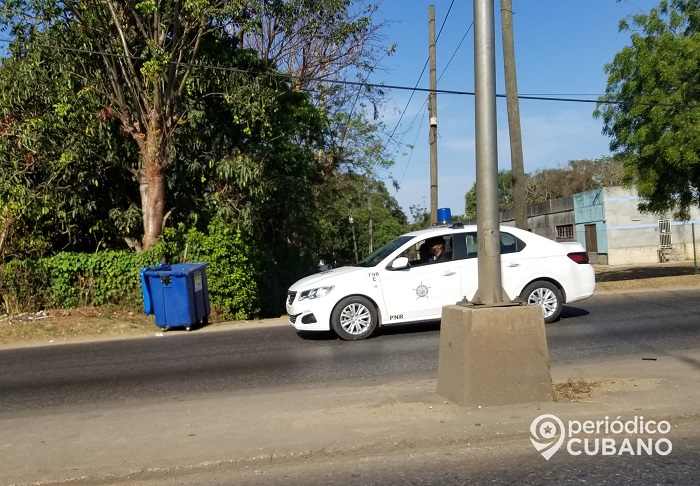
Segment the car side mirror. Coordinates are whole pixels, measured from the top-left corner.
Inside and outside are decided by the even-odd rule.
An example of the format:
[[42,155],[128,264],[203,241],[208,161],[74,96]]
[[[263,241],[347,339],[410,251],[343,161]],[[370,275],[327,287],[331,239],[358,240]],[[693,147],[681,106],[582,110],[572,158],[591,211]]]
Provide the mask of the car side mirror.
[[409,261],[407,257],[398,257],[391,263],[390,268],[390,269],[395,270],[407,268],[409,267]]

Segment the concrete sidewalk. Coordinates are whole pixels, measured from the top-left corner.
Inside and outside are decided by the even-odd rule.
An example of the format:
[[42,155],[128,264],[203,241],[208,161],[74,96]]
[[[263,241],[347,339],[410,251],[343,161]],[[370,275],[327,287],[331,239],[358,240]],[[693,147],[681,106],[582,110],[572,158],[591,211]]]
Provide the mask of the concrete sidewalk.
[[53,484],[74,481],[84,484],[116,483],[124,484],[134,480],[161,479],[193,471],[246,468],[264,465],[329,458],[373,456],[411,450],[412,455],[450,444],[485,448],[504,441],[517,441],[524,451],[538,455],[530,443],[530,426],[534,418],[550,413],[564,420],[628,420],[641,415],[647,420],[668,420],[677,432],[700,430],[700,349],[663,355],[632,356],[617,360],[552,366],[554,383],[581,378],[601,383],[578,402],[553,402],[490,408],[461,408],[435,394],[436,379],[381,383],[345,383],[341,386],[278,389],[264,393],[225,394],[194,400],[172,400],[168,402],[131,402],[117,408],[78,408],[40,416],[33,415],[0,418],[0,484]]

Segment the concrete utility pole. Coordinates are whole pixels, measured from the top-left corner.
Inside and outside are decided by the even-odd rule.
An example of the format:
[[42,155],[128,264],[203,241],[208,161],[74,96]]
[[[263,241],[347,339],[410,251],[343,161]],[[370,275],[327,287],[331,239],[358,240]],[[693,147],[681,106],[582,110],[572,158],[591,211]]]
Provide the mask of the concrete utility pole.
[[498,224],[498,207],[496,117],[494,15],[494,0],[474,0],[477,182],[478,290],[472,302],[443,307],[440,334],[437,386],[437,393],[463,406],[485,406],[544,401],[552,398],[552,386],[543,314],[540,308],[511,303],[501,288],[500,243],[500,232]]
[[430,68],[430,86],[431,92],[429,96],[429,104],[430,126],[429,136],[430,152],[430,174],[431,224],[437,224],[438,194],[437,148],[437,116],[436,87],[436,70],[435,9],[434,5],[429,5],[429,46]]
[[509,126],[513,187],[512,185],[515,221],[516,228],[528,230],[527,213],[526,186],[523,158],[517,82],[514,46],[512,0],[501,0],[502,39],[503,47],[506,89],[507,109]]
[[481,304],[491,304],[504,302],[502,291],[500,247],[497,138],[496,101],[494,5],[491,1],[474,1],[475,69],[476,157],[478,263],[478,289],[474,301]]

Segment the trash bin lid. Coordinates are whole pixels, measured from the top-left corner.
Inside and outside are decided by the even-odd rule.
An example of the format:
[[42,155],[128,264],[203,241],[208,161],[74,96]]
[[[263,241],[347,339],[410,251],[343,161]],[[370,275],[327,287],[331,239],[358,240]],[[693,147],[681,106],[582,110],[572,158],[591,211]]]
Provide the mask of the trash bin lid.
[[149,276],[164,277],[162,276],[181,277],[186,276],[209,265],[209,262],[200,262],[196,263],[186,263],[163,265],[152,267],[148,267],[143,271],[144,275]]

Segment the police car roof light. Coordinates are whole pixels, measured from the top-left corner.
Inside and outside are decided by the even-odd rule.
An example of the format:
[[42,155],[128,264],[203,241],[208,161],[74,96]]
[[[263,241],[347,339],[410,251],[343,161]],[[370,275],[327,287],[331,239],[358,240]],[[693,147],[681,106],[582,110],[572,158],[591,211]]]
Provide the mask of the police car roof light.
[[437,211],[437,224],[439,225],[443,225],[450,224],[451,222],[451,212],[450,208],[439,208]]

